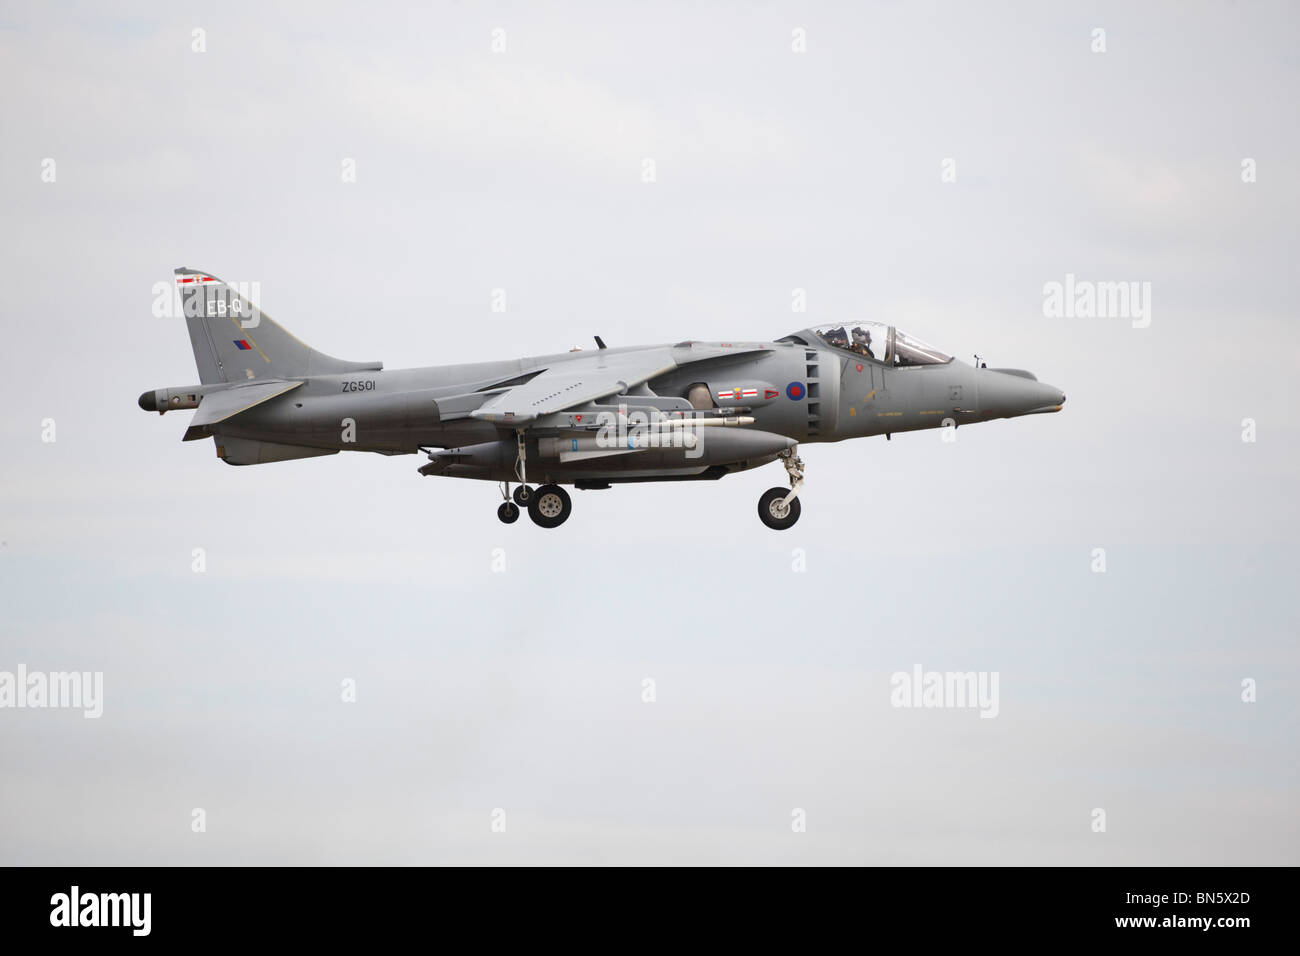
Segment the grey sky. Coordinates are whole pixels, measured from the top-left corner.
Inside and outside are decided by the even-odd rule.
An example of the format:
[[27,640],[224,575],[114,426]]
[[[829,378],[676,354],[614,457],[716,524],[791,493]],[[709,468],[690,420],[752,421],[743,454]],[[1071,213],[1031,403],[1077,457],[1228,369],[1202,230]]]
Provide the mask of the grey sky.
[[[0,863],[926,863],[1243,864],[1300,862],[1295,559],[1298,507],[1296,220],[1300,209],[1296,8],[1280,3],[1026,5],[452,3],[399,15],[349,4],[213,10],[141,2],[111,14],[94,5],[0,4],[0,270],[6,362],[0,423],[0,669],[104,671],[104,715],[0,709]],[[151,314],[154,286],[181,264],[260,284],[267,314],[325,353],[401,367],[545,354],[575,345],[774,338],[806,325],[865,318],[888,321],[968,361],[1028,368],[1070,396],[1064,413],[963,429],[951,445],[932,432],[802,448],[808,471],[802,521],[781,535],[759,525],[753,502],[785,476],[776,466],[715,482],[576,493],[574,517],[559,531],[498,524],[493,484],[419,477],[419,459],[356,455],[235,469],[216,461],[210,442],[180,443],[188,413],[149,417],[134,405],[140,391],[197,380],[185,329]],[[1000,672],[1001,713],[891,708],[889,674],[923,668]],[[1043,285],[1065,278],[1152,283],[1152,320],[1044,318]],[[206,809],[207,833],[190,832],[192,808]],[[806,289],[808,312],[791,313],[792,289]],[[340,702],[342,679],[356,680],[357,703]],[[807,811],[807,833],[791,833],[792,809]],[[192,548],[206,549],[207,572],[191,572]],[[1244,678],[1257,680],[1258,702],[1240,701]],[[1091,832],[1092,809],[1106,809],[1107,832]]]

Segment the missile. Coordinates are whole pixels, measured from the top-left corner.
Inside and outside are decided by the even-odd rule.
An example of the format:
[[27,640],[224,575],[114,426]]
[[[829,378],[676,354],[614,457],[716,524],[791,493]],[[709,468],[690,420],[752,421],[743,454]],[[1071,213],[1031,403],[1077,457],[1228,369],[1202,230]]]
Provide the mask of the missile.
[[721,417],[672,418],[664,419],[652,423],[647,427],[654,428],[676,428],[717,426],[730,427],[741,426],[754,424],[755,418],[746,416],[728,416]]
[[538,439],[538,453],[543,458],[559,458],[563,460],[576,460],[575,456],[588,457],[623,454],[653,448],[676,448],[695,449],[700,437],[688,432],[663,430],[648,428],[608,436],[585,434],[577,437],[543,438]]

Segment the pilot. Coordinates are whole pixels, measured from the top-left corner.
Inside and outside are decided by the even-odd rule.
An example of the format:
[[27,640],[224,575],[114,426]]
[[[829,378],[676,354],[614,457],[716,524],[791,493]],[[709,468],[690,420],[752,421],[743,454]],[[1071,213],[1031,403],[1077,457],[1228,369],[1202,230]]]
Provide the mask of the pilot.
[[859,326],[852,329],[852,334],[854,346],[853,351],[866,356],[874,360],[875,357],[871,349],[871,338],[870,333]]
[[849,347],[848,337],[844,328],[840,327],[834,329],[828,330],[825,336],[826,340],[831,346],[846,349]]

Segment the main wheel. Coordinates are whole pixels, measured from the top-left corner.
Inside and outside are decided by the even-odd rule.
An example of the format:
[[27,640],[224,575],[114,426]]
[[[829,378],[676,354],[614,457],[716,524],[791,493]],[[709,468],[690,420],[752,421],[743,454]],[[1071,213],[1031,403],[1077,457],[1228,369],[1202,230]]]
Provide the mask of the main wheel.
[[497,514],[500,521],[507,524],[515,523],[520,516],[520,509],[515,505],[509,502],[503,502],[498,509]]
[[771,529],[782,530],[792,527],[797,521],[801,513],[800,499],[796,498],[787,505],[782,504],[783,500],[789,493],[790,489],[777,487],[768,490],[760,498],[758,504],[758,514],[763,523]]
[[559,485],[549,484],[539,487],[533,491],[528,504],[529,515],[533,522],[541,527],[548,528],[558,527],[568,518],[572,510],[571,499],[567,492]]
[[521,484],[515,488],[512,494],[515,503],[522,508],[527,508],[530,500],[534,493],[528,486]]

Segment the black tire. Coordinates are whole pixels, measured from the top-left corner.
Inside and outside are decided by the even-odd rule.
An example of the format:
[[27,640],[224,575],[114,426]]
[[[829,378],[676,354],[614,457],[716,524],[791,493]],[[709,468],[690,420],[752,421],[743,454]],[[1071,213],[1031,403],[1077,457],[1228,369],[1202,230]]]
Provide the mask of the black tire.
[[531,497],[534,495],[534,491],[525,485],[518,485],[512,494],[514,502],[521,508],[527,508]]
[[534,489],[529,499],[528,508],[530,519],[540,527],[553,528],[563,524],[571,514],[572,506],[570,496],[560,485],[548,484]]
[[789,493],[790,489],[777,487],[769,489],[760,498],[758,504],[758,515],[766,526],[775,530],[784,530],[793,526],[797,521],[801,512],[800,498],[795,498],[783,512],[779,504]]
[[512,503],[504,501],[498,509],[497,513],[499,520],[506,524],[514,523],[520,516],[520,509]]

